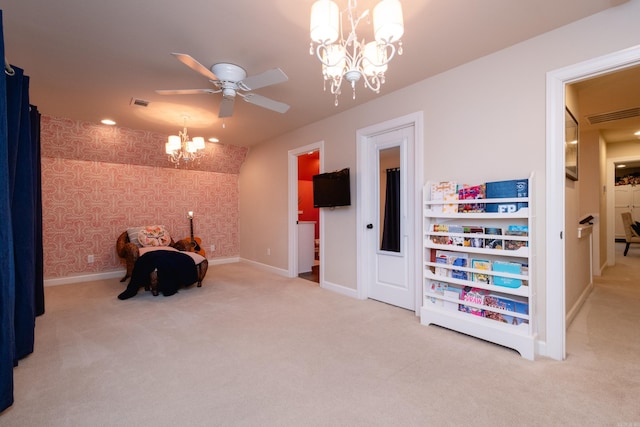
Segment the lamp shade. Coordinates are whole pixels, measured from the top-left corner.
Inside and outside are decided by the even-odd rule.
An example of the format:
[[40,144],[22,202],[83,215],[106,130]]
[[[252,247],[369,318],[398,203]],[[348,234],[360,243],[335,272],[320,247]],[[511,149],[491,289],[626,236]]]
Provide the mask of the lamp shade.
[[169,155],[172,151],[180,150],[181,148],[181,138],[176,135],[172,135],[168,137],[168,141],[165,145],[166,151]]
[[310,36],[312,41],[319,44],[330,44],[336,41],[339,35],[339,10],[337,5],[334,1],[328,0],[317,0],[312,6],[311,10],[310,29]]
[[387,69],[387,50],[383,45],[379,45],[375,40],[366,44],[364,49],[362,65],[365,75],[372,76],[384,73]]
[[323,65],[323,71],[325,75],[330,78],[339,78],[344,72],[346,65],[346,52],[344,46],[336,44],[327,46],[323,54],[323,62],[330,65]]
[[382,0],[375,6],[373,14],[374,32],[375,39],[380,43],[392,43],[400,40],[404,32],[402,8],[399,0]]
[[205,147],[205,142],[203,137],[194,137],[193,140],[194,145],[196,149],[197,150],[204,149]]

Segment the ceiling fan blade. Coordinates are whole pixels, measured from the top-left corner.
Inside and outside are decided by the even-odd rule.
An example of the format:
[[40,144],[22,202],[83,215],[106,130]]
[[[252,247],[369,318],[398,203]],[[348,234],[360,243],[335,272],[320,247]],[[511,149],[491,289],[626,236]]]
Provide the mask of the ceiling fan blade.
[[223,97],[222,101],[220,105],[219,116],[219,118],[223,118],[232,116],[234,108],[235,98],[231,97]]
[[210,80],[219,80],[217,76],[207,68],[200,63],[188,54],[172,53],[177,59],[190,68],[195,71],[204,76]]
[[285,113],[291,107],[284,103],[280,102],[267,98],[263,96],[252,93],[248,93],[243,96],[245,101],[259,106],[268,109],[281,113]]
[[182,90],[156,90],[156,93],[163,95],[174,95],[195,94],[212,94],[220,92],[220,90],[208,89],[186,89]]
[[275,68],[262,73],[248,77],[241,81],[237,83],[244,91],[251,90],[284,82],[288,80],[288,76],[279,68]]

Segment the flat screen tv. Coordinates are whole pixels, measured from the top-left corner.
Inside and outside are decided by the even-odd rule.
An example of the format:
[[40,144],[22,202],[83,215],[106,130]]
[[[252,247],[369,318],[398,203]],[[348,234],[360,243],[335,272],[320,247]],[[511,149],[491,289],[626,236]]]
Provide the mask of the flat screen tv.
[[312,177],[313,185],[313,191],[314,207],[318,208],[329,207],[348,206],[351,204],[350,195],[350,182],[349,167],[338,171],[315,175]]

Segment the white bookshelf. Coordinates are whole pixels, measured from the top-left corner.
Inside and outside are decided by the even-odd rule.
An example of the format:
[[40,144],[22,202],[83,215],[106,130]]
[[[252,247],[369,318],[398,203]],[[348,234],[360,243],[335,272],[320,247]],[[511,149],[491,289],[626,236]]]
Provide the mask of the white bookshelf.
[[[517,350],[526,359],[533,360],[535,353],[535,283],[532,276],[534,264],[531,240],[534,230],[534,219],[532,213],[533,175],[528,178],[528,197],[496,199],[458,200],[431,200],[431,185],[439,181],[428,181],[423,190],[424,199],[423,240],[423,294],[421,310],[421,324],[426,325],[434,324]],[[462,212],[454,213],[442,212],[445,205],[467,205],[471,203],[527,203],[527,207],[521,207],[518,211],[505,213],[485,212]],[[523,313],[463,300],[459,290],[472,288],[500,300],[517,301],[520,307],[527,306],[529,312]],[[510,262],[527,266],[518,274],[472,268],[473,259],[487,261],[493,266],[497,262]],[[467,266],[462,266],[436,262],[434,256],[437,251],[445,251],[453,255],[467,258]],[[527,236],[511,236],[504,233],[509,226],[527,226]],[[517,287],[500,286],[493,283],[496,278],[521,280],[521,285]],[[487,239],[497,239],[504,243],[501,250],[483,246]],[[482,247],[459,245],[466,238],[482,239]],[[458,232],[461,226],[482,228],[482,232],[470,233]],[[490,278],[488,283],[473,280],[475,272]],[[526,245],[510,251],[506,247],[508,241],[522,245],[524,241]],[[485,233],[486,228],[497,228],[503,230],[501,235]],[[434,231],[434,223],[443,228],[451,228],[456,231]],[[460,306],[464,306],[481,315],[460,311]],[[439,288],[446,287],[449,292],[432,290],[435,285]],[[453,245],[433,240],[455,241]]]

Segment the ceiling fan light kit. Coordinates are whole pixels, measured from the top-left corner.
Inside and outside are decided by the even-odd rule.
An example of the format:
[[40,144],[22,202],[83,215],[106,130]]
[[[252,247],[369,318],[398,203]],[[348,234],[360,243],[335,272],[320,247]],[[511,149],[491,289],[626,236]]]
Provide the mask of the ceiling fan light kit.
[[[377,93],[384,82],[388,64],[396,54],[402,55],[402,45],[401,38],[404,32],[402,8],[399,0],[381,0],[373,9],[374,40],[366,44],[364,39],[359,40],[356,31],[361,20],[369,16],[368,8],[358,16],[357,11],[357,0],[348,0],[347,10],[340,12],[337,3],[331,0],[318,0],[312,5],[310,21],[310,55],[315,54],[322,64],[322,71],[325,84],[329,81],[331,93],[335,96],[335,105],[337,106],[343,80],[347,80],[351,84],[354,100],[355,98],[355,83],[362,79],[365,87]],[[342,23],[345,15],[349,26]],[[345,30],[349,31],[345,38]]]

